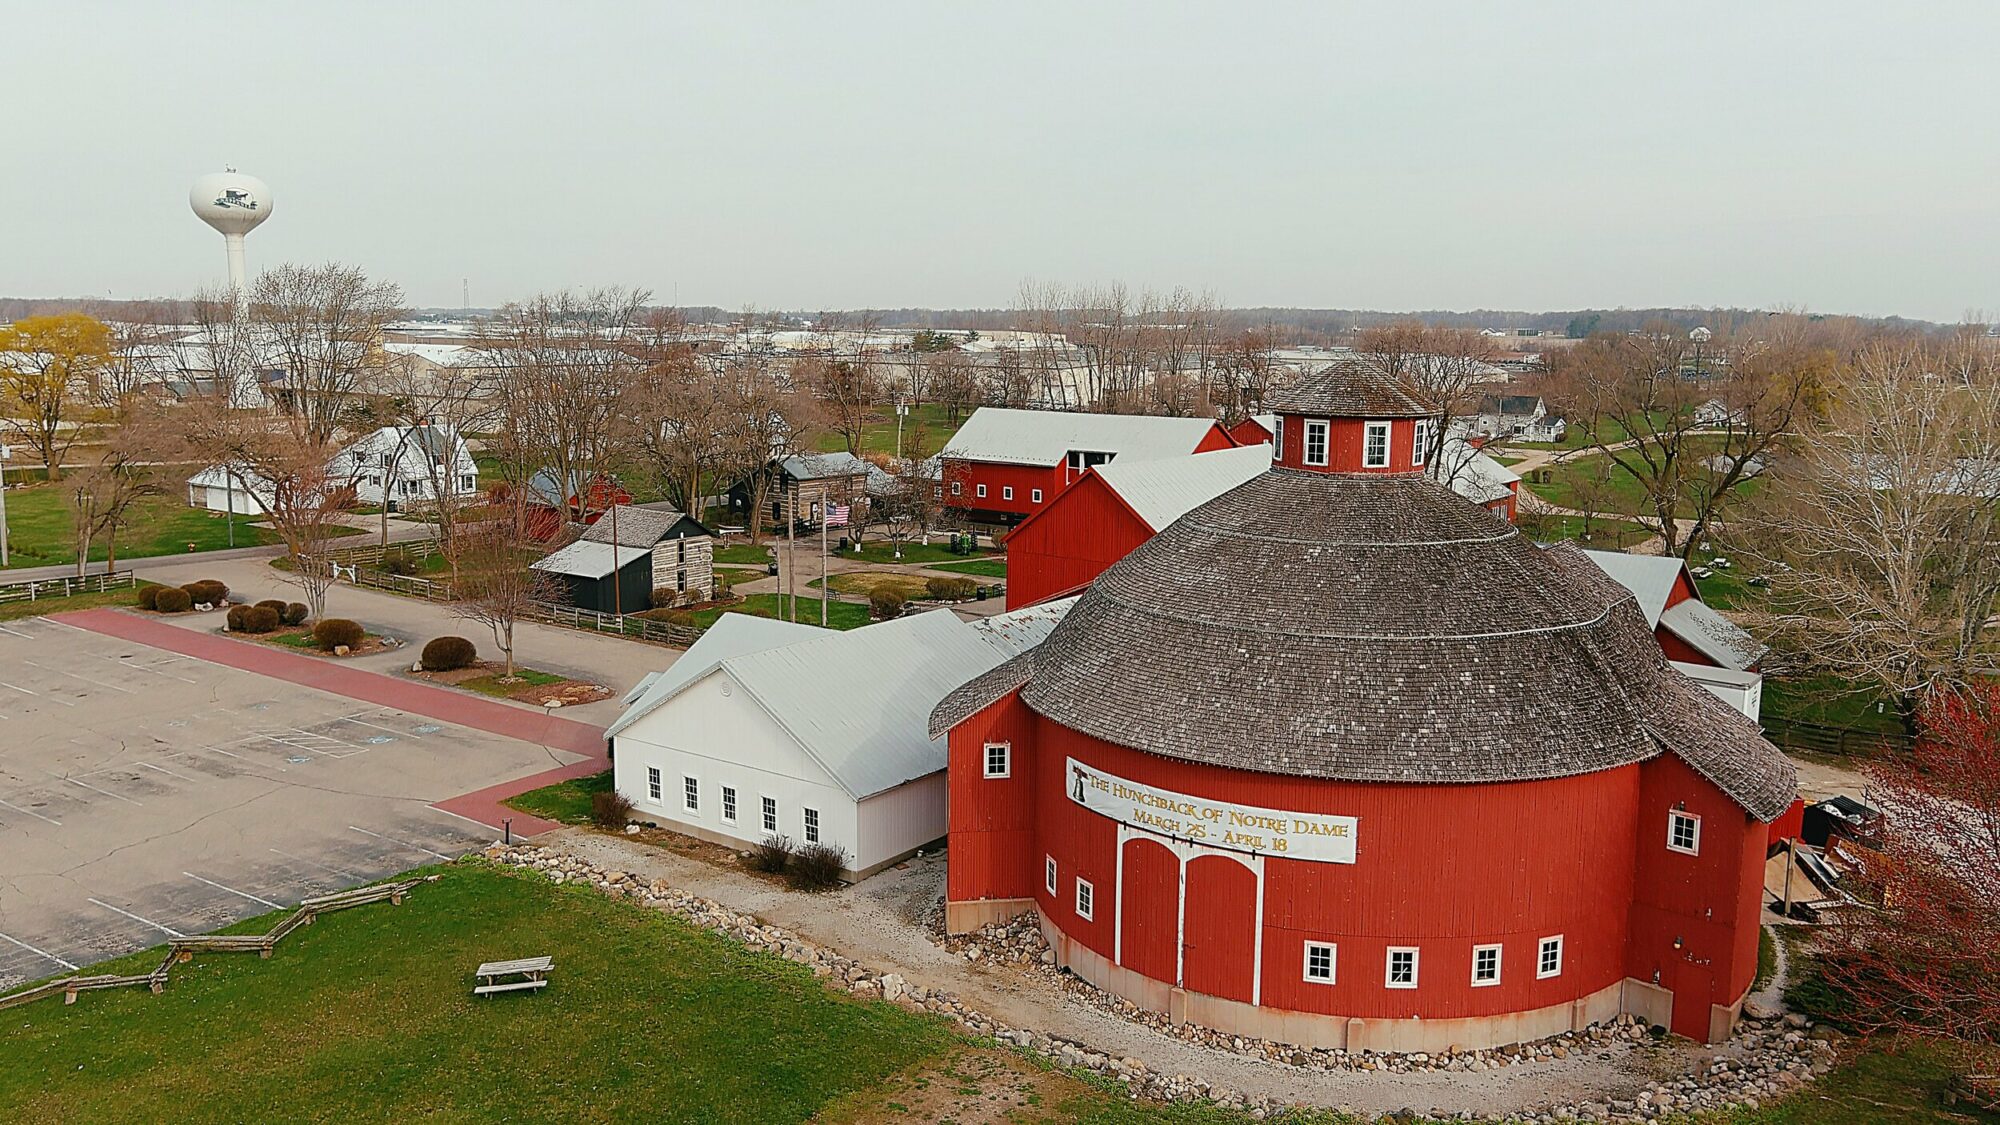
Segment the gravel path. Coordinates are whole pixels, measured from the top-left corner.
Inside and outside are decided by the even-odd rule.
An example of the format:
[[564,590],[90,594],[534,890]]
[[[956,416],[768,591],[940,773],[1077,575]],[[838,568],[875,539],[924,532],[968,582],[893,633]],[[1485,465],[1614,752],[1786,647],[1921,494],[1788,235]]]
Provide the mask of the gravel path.
[[1716,1051],[1685,1043],[1675,1046],[1617,1044],[1591,1054],[1478,1072],[1386,1073],[1308,1070],[1201,1048],[1085,1004],[1044,979],[1005,965],[970,963],[930,941],[924,924],[941,903],[945,867],[941,855],[917,859],[837,893],[815,896],[795,894],[745,872],[729,870],[640,843],[582,829],[567,829],[539,838],[535,843],[605,867],[659,880],[792,931],[877,969],[898,972],[915,985],[951,991],[1004,1024],[1084,1042],[1117,1057],[1136,1057],[1156,1072],[1188,1074],[1255,1096],[1344,1108],[1373,1115],[1408,1108],[1429,1112],[1497,1115],[1569,1101],[1630,1097],[1649,1079],[1680,1072],[1716,1056]]

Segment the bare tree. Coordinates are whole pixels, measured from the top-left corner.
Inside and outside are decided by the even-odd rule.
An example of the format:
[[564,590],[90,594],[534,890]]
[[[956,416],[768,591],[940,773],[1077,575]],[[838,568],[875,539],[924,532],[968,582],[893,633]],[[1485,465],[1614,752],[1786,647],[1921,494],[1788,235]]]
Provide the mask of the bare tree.
[[659,482],[669,499],[699,519],[706,487],[714,482],[723,461],[728,412],[727,383],[718,367],[696,353],[677,314],[650,314],[639,334],[639,349],[645,365],[623,386],[617,419],[622,442]]
[[1770,567],[1771,595],[1779,636],[1805,665],[1884,690],[1897,700],[1906,731],[1914,735],[1925,699],[1970,691],[1991,659],[1990,624],[2000,602],[2000,374],[1991,355],[1963,367],[1947,345],[1913,336],[1889,336],[1864,344],[1855,354],[1824,417],[1809,420],[1794,452],[1776,459],[1741,522],[1745,548]]
[[772,477],[769,467],[807,446],[820,418],[817,402],[791,380],[788,370],[760,354],[731,358],[718,372],[723,384],[720,455],[716,466],[719,479],[745,482],[749,509],[747,522],[753,544],[761,542]]
[[1428,404],[1435,406],[1446,425],[1429,427],[1426,465],[1443,464],[1439,456],[1450,420],[1468,413],[1495,351],[1489,338],[1477,329],[1433,326],[1417,321],[1403,320],[1365,328],[1356,339],[1355,347]]
[[177,461],[182,435],[178,421],[165,414],[155,402],[142,402],[136,393],[119,401],[100,460],[65,479],[63,491],[72,514],[78,577],[84,576],[90,551],[100,539],[106,548],[106,573],[116,572],[118,534],[129,524],[133,507],[143,499],[161,493],[158,464]]
[[842,437],[847,452],[858,456],[863,452],[866,429],[876,416],[876,408],[884,401],[886,388],[880,369],[865,344],[876,322],[871,318],[864,318],[858,328],[864,345],[843,356],[838,345],[838,320],[824,314],[816,323],[824,328],[819,352],[805,360],[805,383],[820,400],[829,427]]
[[557,601],[563,594],[558,582],[546,572],[532,568],[509,528],[499,524],[489,524],[476,529],[466,528],[456,537],[451,558],[453,569],[453,614],[487,626],[505,662],[504,679],[515,679],[515,630],[520,619],[533,616],[538,603]]
[[[391,356],[375,389],[374,420],[397,429],[398,436],[384,480],[398,479],[400,466],[414,462],[422,467],[429,497],[417,510],[432,521],[441,548],[449,555],[450,542],[468,506],[479,504],[481,495],[464,487],[456,454],[471,433],[498,424],[499,405],[490,392],[490,372],[472,363],[441,365],[426,364],[413,355]],[[381,543],[387,545],[389,504],[383,503],[379,531]]]
[[383,328],[402,315],[402,291],[392,283],[371,281],[361,269],[332,263],[322,266],[302,266],[288,263],[259,275],[252,290],[249,311],[259,347],[283,369],[282,400],[304,420],[303,431],[316,442],[324,442],[343,426],[342,414],[380,377],[387,356],[380,347]]
[[892,557],[901,559],[903,544],[926,535],[936,527],[942,513],[941,478],[927,475],[922,462],[915,458],[907,458],[894,472],[892,482],[885,494],[877,499],[886,535],[892,545]]

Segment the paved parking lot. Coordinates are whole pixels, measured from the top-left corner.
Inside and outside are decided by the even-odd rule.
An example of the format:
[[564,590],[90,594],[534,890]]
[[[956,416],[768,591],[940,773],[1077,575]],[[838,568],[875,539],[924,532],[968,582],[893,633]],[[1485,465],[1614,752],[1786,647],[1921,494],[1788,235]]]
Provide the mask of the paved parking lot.
[[0,989],[190,934],[484,846],[492,830],[427,806],[468,790],[577,761],[576,755],[301,686],[42,619],[0,623]]

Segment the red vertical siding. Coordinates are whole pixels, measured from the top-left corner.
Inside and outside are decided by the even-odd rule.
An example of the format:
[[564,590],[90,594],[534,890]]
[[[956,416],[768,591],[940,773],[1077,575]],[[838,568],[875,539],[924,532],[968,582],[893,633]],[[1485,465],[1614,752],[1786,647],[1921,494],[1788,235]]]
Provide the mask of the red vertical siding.
[[[1032,796],[1036,762],[1033,744],[1036,732],[1034,717],[1012,693],[954,727],[948,738],[949,833],[947,875],[948,898],[958,901],[1031,897],[1041,889],[1041,852],[1037,847]],[[1010,778],[984,778],[984,747],[987,742],[1009,742],[1012,753]]]
[[1218,422],[1212,425],[1190,452],[1195,453],[1208,452],[1237,447],[1240,443]]
[[1180,864],[1170,850],[1159,842],[1142,838],[1127,841],[1123,849],[1123,906],[1121,912],[1113,884],[1098,885],[1098,910],[1117,914],[1121,937],[1122,964],[1153,979],[1173,983],[1176,979],[1178,949]]
[[[1363,461],[1367,420],[1338,418],[1324,419],[1311,416],[1280,415],[1278,421],[1283,431],[1282,455],[1275,463],[1288,467],[1311,471],[1357,473],[1408,473],[1422,468],[1413,463],[1416,419],[1391,419],[1389,459],[1387,466],[1364,468]],[[1304,463],[1304,423],[1308,420],[1330,420],[1328,464],[1324,466],[1309,466]]]
[[1087,473],[1042,511],[1026,520],[1008,536],[1007,606],[1011,611],[1082,586],[1155,534],[1096,473]]
[[1211,855],[1196,856],[1186,864],[1183,953],[1183,981],[1189,990],[1249,1003],[1253,999],[1256,930],[1257,876],[1246,865],[1230,857]]
[[1271,442],[1272,432],[1255,418],[1244,418],[1234,427],[1229,430],[1229,436],[1239,446],[1244,446]]
[[[945,506],[962,510],[1027,516],[1049,503],[1066,485],[1066,466],[1042,467],[953,459],[944,462]],[[1035,489],[1042,489],[1042,500],[1038,504],[1033,498]],[[980,484],[987,486],[987,495],[980,498],[977,494]],[[1012,500],[1004,498],[1007,487],[1015,489]]]
[[1656,638],[1667,658],[1672,660],[1706,666],[1719,667],[1717,662],[1693,647],[1662,625],[1655,630]]

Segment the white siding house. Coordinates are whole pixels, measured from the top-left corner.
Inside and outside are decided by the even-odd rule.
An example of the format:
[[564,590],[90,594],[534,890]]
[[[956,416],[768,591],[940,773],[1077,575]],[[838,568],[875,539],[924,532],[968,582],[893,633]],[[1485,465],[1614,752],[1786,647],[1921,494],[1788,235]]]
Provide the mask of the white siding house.
[[358,502],[395,509],[399,506],[424,503],[443,497],[476,495],[478,487],[478,469],[466,444],[451,426],[427,425],[383,427],[346,447],[328,469],[335,480],[352,480]]
[[1046,606],[971,624],[945,610],[926,612],[844,633],[738,614],[726,614],[668,669],[645,679],[627,696],[628,710],[610,728],[616,790],[634,802],[634,818],[740,848],[779,834],[797,844],[824,843],[845,850],[848,878],[859,879],[894,863],[947,834],[946,743],[928,736],[928,712],[956,686],[1039,641],[1062,615]]

